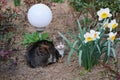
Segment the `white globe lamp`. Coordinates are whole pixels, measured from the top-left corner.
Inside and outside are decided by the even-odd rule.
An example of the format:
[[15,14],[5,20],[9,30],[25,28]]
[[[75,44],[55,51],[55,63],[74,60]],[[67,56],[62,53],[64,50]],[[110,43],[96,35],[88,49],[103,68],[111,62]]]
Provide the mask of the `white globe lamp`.
[[52,20],[52,11],[51,10],[47,5],[43,4],[36,4],[32,6],[31,7],[28,11],[27,17],[30,24],[36,28],[38,32],[39,30],[40,32],[44,30],[47,25],[49,25],[49,24]]

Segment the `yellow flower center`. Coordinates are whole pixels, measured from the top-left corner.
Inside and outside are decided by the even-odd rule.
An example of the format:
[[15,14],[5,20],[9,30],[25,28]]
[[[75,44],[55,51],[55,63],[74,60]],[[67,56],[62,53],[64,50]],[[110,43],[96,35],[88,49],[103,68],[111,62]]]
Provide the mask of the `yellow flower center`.
[[87,41],[90,42],[88,41],[92,41],[92,37],[87,37]]
[[113,24],[112,27],[114,29],[118,26],[115,24]]
[[115,36],[111,36],[111,40],[114,41],[115,40]]
[[102,18],[107,18],[108,16],[108,14],[104,12],[102,14]]
[[94,35],[94,38],[98,37],[97,36],[96,32]]

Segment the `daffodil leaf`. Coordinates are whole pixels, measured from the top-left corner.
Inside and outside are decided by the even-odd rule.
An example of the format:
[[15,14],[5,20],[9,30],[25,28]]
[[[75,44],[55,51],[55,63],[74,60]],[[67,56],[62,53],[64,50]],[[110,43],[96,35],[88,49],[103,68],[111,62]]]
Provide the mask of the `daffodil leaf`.
[[73,45],[71,43],[62,33],[58,32],[59,35],[67,42],[68,46],[69,46]]
[[76,40],[76,37],[70,33],[68,32],[67,31],[67,35],[71,37],[72,39]]
[[113,52],[113,57],[116,58],[116,53],[114,48],[111,48],[112,54]]
[[79,60],[78,60],[80,67],[82,63],[82,50],[79,51],[79,57],[78,55],[79,59],[78,57]]
[[95,44],[100,54],[101,54],[101,51],[99,46],[95,40]]
[[71,63],[70,62],[71,57],[74,51],[74,49],[71,49],[69,53],[67,54],[69,54],[67,60],[67,64]]
[[113,48],[116,48],[117,47],[117,43],[120,42],[120,39],[118,38],[114,41],[114,45]]
[[83,33],[80,22],[79,21],[78,19],[77,22],[80,34],[79,35],[82,42],[84,39]]
[[110,56],[110,52],[111,46],[111,42],[112,41],[108,40],[108,50],[107,55]]
[[67,62],[69,64],[71,57],[74,51],[74,49],[76,45],[78,42],[79,41],[75,41],[73,44],[73,46],[72,46],[70,51],[68,55]]

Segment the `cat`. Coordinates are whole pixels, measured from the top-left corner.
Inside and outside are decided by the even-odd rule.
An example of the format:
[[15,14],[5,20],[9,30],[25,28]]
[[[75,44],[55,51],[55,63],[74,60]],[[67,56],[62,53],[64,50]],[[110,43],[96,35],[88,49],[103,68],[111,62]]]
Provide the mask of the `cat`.
[[62,58],[63,58],[65,54],[64,55],[65,47],[64,45],[61,41],[55,48],[57,49]]
[[41,40],[41,41],[36,42],[32,44],[27,48],[27,52],[26,56],[27,62],[30,67],[35,68],[41,66],[42,67],[46,66],[50,64],[52,64],[56,62],[58,62],[58,61],[61,56],[58,51],[55,47],[53,43],[53,42],[45,40]]

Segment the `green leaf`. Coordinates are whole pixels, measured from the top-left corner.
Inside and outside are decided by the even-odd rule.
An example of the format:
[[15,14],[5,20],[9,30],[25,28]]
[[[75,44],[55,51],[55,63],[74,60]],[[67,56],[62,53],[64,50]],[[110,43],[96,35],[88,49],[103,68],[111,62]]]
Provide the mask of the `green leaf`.
[[110,56],[110,52],[111,46],[111,42],[112,41],[108,40],[108,50],[107,55]]
[[58,32],[59,35],[65,40],[68,45],[69,46],[73,45],[71,43],[62,33]]
[[82,30],[81,25],[78,19],[77,22],[80,34],[79,35],[82,42],[84,39],[83,31]]
[[51,2],[62,3],[65,1],[63,0],[48,0]]
[[116,58],[116,53],[114,48],[111,48],[112,54],[113,52],[113,57]]
[[26,46],[34,42],[38,42],[36,41],[40,40],[39,33],[37,32],[33,32],[35,33],[30,34],[32,33],[26,33],[24,39],[23,44]]
[[12,38],[13,34],[11,31],[8,35],[10,35],[7,37]]
[[78,55],[79,59],[78,57],[79,61],[78,59],[80,67],[82,63],[82,50],[79,51],[79,57]]
[[105,40],[106,41],[102,40],[101,46],[104,46],[102,47],[107,46],[107,41]]
[[48,38],[49,38],[49,33],[42,33],[41,37],[43,41],[44,40]]
[[99,46],[95,40],[95,44],[97,48],[99,53],[101,54],[101,51]]
[[74,28],[72,28],[72,30],[73,34],[72,34],[69,32],[67,32],[67,35],[71,37],[72,39],[77,40],[77,38]]
[[69,64],[71,57],[74,51],[74,49],[76,45],[78,42],[79,41],[75,41],[73,45],[72,47],[71,45],[71,49],[68,55],[67,62]]
[[21,0],[14,0],[14,5],[16,6],[20,6]]
[[120,43],[120,38],[117,38],[114,42],[113,48],[116,48],[118,43],[119,41]]
[[7,35],[4,35],[3,40],[6,41],[7,41]]
[[67,35],[71,37],[72,39],[76,40],[76,37],[70,33],[68,32],[67,31]]
[[67,64],[71,63],[70,62],[71,57],[74,51],[75,50],[71,48],[70,52],[68,53]]

